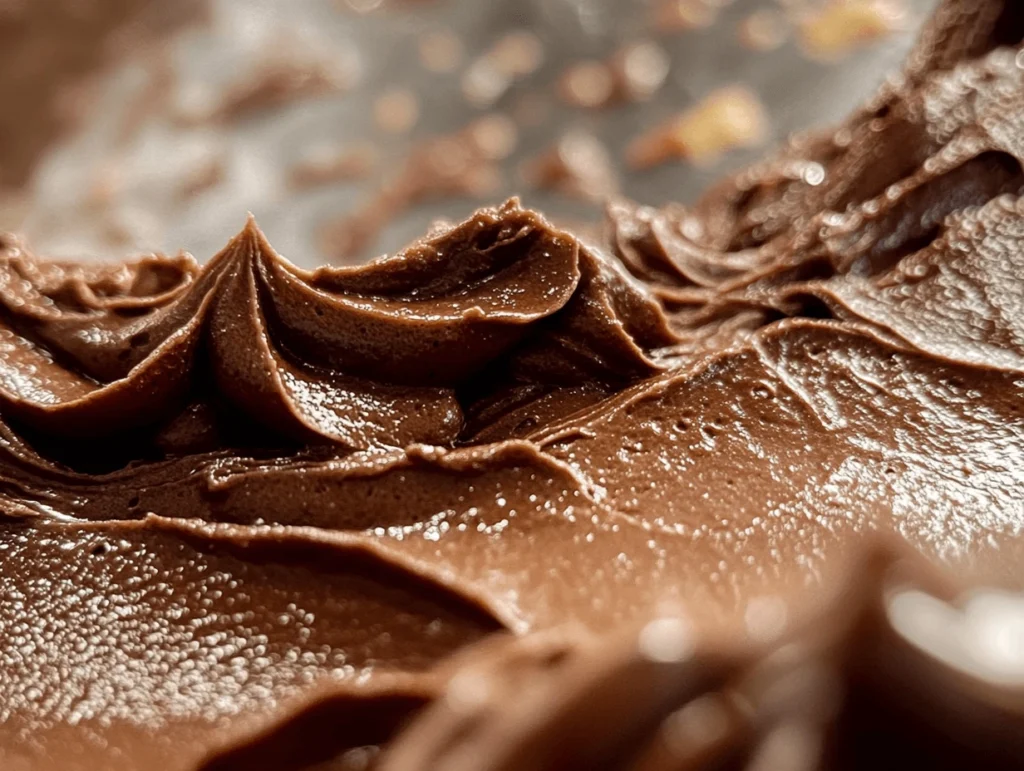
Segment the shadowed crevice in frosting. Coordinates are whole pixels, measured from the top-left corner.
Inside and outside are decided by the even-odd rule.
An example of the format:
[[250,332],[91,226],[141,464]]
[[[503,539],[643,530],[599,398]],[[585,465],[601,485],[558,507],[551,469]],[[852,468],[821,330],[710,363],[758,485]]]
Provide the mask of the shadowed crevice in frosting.
[[[254,768],[273,768],[277,771],[300,771],[314,764],[336,762],[343,768],[368,768],[379,755],[379,748],[400,731],[413,715],[434,697],[439,688],[408,683],[409,678],[398,678],[391,686],[345,690],[329,689],[289,707],[290,717],[261,736],[248,737],[234,748],[221,752],[199,767],[204,771],[241,771]],[[330,737],[325,741],[309,742],[309,736]]]
[[[624,768],[634,769],[785,767],[768,752],[806,750],[809,767],[875,768],[885,759],[866,735],[885,735],[900,762],[917,754],[951,762],[988,747],[995,763],[1020,756],[1010,734],[948,717],[945,707],[975,711],[993,726],[1021,725],[1017,694],[952,671],[891,619],[883,586],[891,559],[868,561],[863,596],[847,593],[806,632],[797,623],[839,590],[849,558],[880,537],[923,564],[936,563],[969,583],[1023,590],[1024,368],[1022,72],[1015,62],[1024,28],[1012,3],[946,0],[902,72],[842,126],[795,139],[772,158],[726,180],[693,207],[612,203],[603,240],[584,243],[510,200],[364,267],[301,271],[276,254],[253,222],[202,267],[185,255],[100,267],[41,261],[6,239],[0,258],[0,501],[6,611],[0,609],[0,634],[20,673],[0,702],[17,717],[0,722],[0,761],[141,769],[335,767],[382,755],[385,769]],[[663,740],[679,709],[718,698],[720,738],[706,745]],[[639,624],[665,616],[667,606],[693,630],[692,655],[666,662],[674,637],[638,658]],[[775,703],[768,694],[798,680],[793,702]],[[404,720],[429,702],[422,718],[404,734]],[[618,644],[593,638],[626,629]]]
[[952,360],[994,366],[1007,371],[1021,372],[1024,367],[1024,331],[1019,310],[1024,304],[1024,286],[1016,279],[1024,270],[1024,244],[1021,217],[1024,206],[1019,198],[1002,196],[984,206],[950,216],[934,241],[878,277],[846,276],[838,280],[789,288],[780,293],[779,306],[785,309],[791,302],[800,308],[811,297],[823,304],[834,318],[867,324],[904,346]]

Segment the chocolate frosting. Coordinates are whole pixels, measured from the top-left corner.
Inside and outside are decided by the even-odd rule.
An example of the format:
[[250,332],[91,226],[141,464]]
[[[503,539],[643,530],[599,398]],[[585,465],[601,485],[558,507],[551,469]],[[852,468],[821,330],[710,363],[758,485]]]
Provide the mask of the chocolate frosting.
[[[774,157],[725,181],[692,208],[612,203],[601,242],[584,242],[510,200],[366,266],[302,271],[274,252],[253,221],[202,267],[186,254],[103,266],[45,261],[10,237],[0,252],[0,536],[5,555],[0,616],[1,693],[0,766],[20,768],[360,768],[380,757],[385,768],[756,768],[762,753],[805,751],[803,767],[878,768],[880,724],[906,758],[927,744],[937,752],[952,724],[932,695],[993,720],[957,724],[956,745],[1019,761],[1017,691],[951,667],[917,637],[909,643],[877,586],[855,602],[839,590],[851,557],[880,537],[917,562],[956,572],[963,583],[1024,590],[1021,477],[1024,457],[1024,338],[1021,69],[1015,63],[1024,17],[1013,2],[948,2],[941,6],[903,72],[840,128],[795,139]],[[721,740],[666,752],[658,725],[707,698],[719,699]],[[803,682],[781,706],[764,694],[789,677]],[[694,645],[683,654],[672,631],[683,617]],[[619,641],[593,642],[595,633],[636,628]],[[771,635],[751,629],[769,608]],[[494,693],[473,693],[479,679],[500,684]],[[797,622],[817,609],[821,614],[806,633]],[[802,654],[772,665],[790,645]]]
[[1024,761],[1024,745],[1018,732],[1024,708],[1021,691],[1006,689],[1004,682],[1021,683],[1021,657],[977,642],[1012,629],[1024,608],[1019,597],[992,592],[975,594],[961,608],[949,601],[956,589],[900,553],[880,549],[857,561],[850,579],[819,613],[787,634],[779,634],[779,607],[762,601],[748,617],[747,640],[709,643],[700,639],[687,617],[666,612],[608,640],[566,630],[480,644],[464,661],[442,694],[385,753],[380,770],[427,769],[494,771],[520,769],[627,769],[631,771],[676,771],[682,769],[1006,768],[1019,768]]

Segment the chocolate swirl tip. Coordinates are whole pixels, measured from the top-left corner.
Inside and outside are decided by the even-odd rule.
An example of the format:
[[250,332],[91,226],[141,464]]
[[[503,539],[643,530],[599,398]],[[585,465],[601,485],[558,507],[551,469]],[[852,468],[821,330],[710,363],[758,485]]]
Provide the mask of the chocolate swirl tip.
[[548,381],[550,386],[584,385],[592,379],[615,382],[656,369],[640,346],[663,344],[671,339],[657,306],[608,259],[514,202],[477,212],[469,221],[416,242],[401,253],[358,267],[301,271],[275,252],[251,217],[245,228],[202,268],[186,255],[176,259],[148,258],[117,266],[96,267],[45,262],[13,246],[5,251],[0,271],[6,344],[0,364],[3,410],[37,430],[67,436],[107,434],[168,420],[193,393],[228,404],[281,437],[304,444],[327,443],[341,448],[400,447],[416,442],[449,446],[458,440],[466,417],[457,392],[476,393],[484,375],[493,388],[503,376],[514,382]]

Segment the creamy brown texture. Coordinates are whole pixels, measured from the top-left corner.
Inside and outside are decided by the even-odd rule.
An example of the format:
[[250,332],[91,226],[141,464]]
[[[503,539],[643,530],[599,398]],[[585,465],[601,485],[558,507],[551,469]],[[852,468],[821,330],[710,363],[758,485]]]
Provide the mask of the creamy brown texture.
[[[1019,768],[1024,761],[1024,747],[1019,732],[1024,702],[1019,689],[1022,659],[994,646],[979,656],[966,656],[942,639],[971,639],[976,655],[986,632],[1010,633],[1021,617],[1021,600],[996,593],[975,594],[960,607],[948,600],[956,589],[912,561],[881,549],[858,561],[847,584],[812,621],[802,620],[793,633],[778,634],[778,607],[762,603],[749,618],[749,641],[707,645],[686,618],[666,613],[599,641],[578,632],[541,633],[517,640],[491,639],[468,655],[440,698],[384,754],[381,770],[436,769],[455,771],[626,769],[633,771],[704,769]],[[1018,688],[1007,688],[1000,681],[1012,678]]]
[[[641,622],[668,604],[686,617],[702,647],[729,640],[739,663],[761,656],[748,637],[757,608],[781,608],[782,626],[819,606],[852,555],[879,536],[972,582],[1023,589],[1024,319],[1021,84],[1013,49],[1024,35],[1024,16],[1013,3],[944,3],[903,72],[839,130],[796,139],[776,157],[725,182],[691,209],[613,204],[602,243],[585,243],[511,201],[363,267],[300,271],[274,252],[253,222],[202,267],[186,255],[98,267],[41,261],[11,238],[0,253],[0,496],[4,561],[0,641],[6,678],[0,679],[0,766],[18,768],[264,768],[353,767],[468,666],[519,667],[500,639],[454,660],[450,653],[502,628],[543,652],[549,631],[573,624],[579,637]],[[394,768],[447,767],[422,754],[438,703],[386,759]],[[540,699],[551,724],[511,726],[524,743],[558,741],[562,702]],[[611,713],[594,723],[611,745],[626,747],[639,735]],[[611,663],[612,680],[638,690],[651,676]],[[498,745],[485,746],[497,768],[529,767]],[[673,670],[671,706],[685,703],[689,680]],[[844,641],[844,626],[827,616],[820,626]],[[538,674],[541,693],[561,681]]]

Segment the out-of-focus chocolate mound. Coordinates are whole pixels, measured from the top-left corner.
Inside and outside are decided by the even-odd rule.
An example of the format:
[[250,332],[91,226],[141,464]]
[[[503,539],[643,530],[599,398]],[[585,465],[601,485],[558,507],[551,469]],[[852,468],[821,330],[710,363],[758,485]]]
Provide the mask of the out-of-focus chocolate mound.
[[379,767],[384,771],[411,769],[480,770],[628,769],[632,771],[676,771],[680,769],[892,769],[923,765],[934,769],[1017,768],[1024,762],[1024,747],[1018,729],[1024,716],[1024,658],[1001,643],[1014,636],[1024,605],[1018,596],[983,592],[971,597],[965,609],[948,604],[956,589],[904,555],[880,549],[856,561],[845,586],[820,613],[787,635],[779,633],[781,607],[766,599],[752,606],[748,618],[749,641],[708,644],[697,639],[687,618],[666,613],[608,641],[569,631],[498,643],[489,640],[467,656],[438,699],[397,739]]

